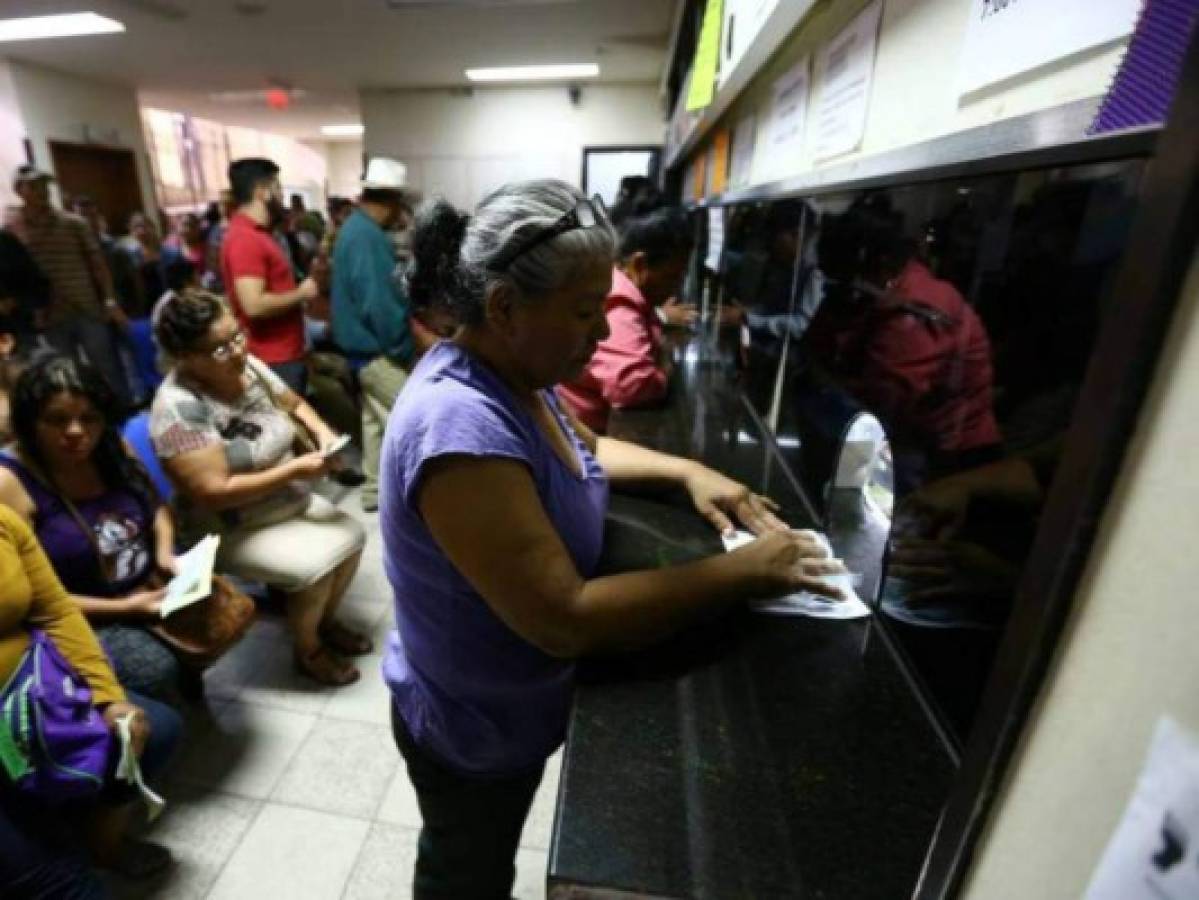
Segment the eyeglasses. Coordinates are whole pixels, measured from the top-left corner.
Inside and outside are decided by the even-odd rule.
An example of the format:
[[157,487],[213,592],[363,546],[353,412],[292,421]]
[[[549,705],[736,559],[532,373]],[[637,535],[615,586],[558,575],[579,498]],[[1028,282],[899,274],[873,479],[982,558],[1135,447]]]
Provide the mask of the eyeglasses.
[[226,341],[219,344],[207,351],[213,360],[217,362],[225,362],[232,358],[235,353],[242,351],[246,348],[247,342],[246,334],[239,330]]
[[572,230],[599,227],[610,228],[608,214],[602,198],[598,194],[589,199],[581,198],[573,208],[552,224],[531,234],[523,240],[516,241],[506,249],[497,254],[486,266],[493,271],[500,272],[507,270],[516,259],[538,246]]

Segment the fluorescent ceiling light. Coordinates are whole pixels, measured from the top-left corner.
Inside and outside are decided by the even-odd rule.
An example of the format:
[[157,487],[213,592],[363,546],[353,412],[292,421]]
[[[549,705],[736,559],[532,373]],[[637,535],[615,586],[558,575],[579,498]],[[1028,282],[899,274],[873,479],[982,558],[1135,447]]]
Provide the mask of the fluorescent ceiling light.
[[364,131],[364,125],[360,124],[331,124],[321,126],[321,134],[332,137],[354,137],[363,135]]
[[125,27],[121,22],[90,12],[64,14],[0,20],[0,42],[7,42],[99,34],[125,32]]
[[592,63],[581,64],[541,65],[466,69],[465,74],[470,81],[515,81],[552,80],[597,77],[600,73],[599,65]]

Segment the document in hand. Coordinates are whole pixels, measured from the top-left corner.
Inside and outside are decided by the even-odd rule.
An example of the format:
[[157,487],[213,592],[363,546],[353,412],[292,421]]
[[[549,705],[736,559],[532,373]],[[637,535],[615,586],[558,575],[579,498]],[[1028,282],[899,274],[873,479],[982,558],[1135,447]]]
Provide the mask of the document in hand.
[[212,592],[212,579],[216,553],[220,542],[220,536],[210,534],[197,543],[193,548],[177,559],[178,573],[168,584],[161,610],[162,617],[166,618],[174,612],[208,597]]
[[[802,590],[783,597],[754,601],[749,605],[757,612],[781,615],[798,615],[818,618],[841,619],[853,619],[870,615],[870,609],[857,595],[853,585],[855,577],[848,573],[822,576],[821,580],[829,586],[840,590],[845,599],[835,600]],[[755,536],[748,531],[738,530],[733,534],[726,535],[722,538],[726,551],[733,551],[755,540]],[[824,545],[827,558],[833,558],[832,549],[825,535],[818,532],[810,532]]]

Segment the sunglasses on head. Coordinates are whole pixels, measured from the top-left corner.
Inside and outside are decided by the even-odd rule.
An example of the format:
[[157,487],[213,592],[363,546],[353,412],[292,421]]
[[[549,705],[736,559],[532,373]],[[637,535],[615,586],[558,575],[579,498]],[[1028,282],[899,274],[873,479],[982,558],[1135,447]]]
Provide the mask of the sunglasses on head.
[[493,271],[500,272],[506,271],[516,259],[538,246],[572,230],[599,227],[610,227],[607,209],[601,197],[597,194],[590,198],[580,198],[574,207],[552,224],[532,233],[522,240],[515,241],[507,248],[496,255],[486,266]]

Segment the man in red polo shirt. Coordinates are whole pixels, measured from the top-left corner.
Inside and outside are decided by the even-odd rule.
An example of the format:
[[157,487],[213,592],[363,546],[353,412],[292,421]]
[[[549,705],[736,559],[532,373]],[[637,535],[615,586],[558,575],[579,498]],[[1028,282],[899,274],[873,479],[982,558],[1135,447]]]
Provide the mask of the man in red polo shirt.
[[317,297],[319,292],[314,279],[306,278],[297,286],[290,263],[275,239],[273,231],[285,214],[277,165],[265,158],[245,158],[233,162],[229,168],[230,184],[237,210],[231,218],[221,249],[221,269],[223,281],[235,315],[246,335],[248,351],[266,363],[300,396],[304,396],[306,385],[304,303]]

